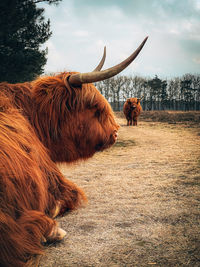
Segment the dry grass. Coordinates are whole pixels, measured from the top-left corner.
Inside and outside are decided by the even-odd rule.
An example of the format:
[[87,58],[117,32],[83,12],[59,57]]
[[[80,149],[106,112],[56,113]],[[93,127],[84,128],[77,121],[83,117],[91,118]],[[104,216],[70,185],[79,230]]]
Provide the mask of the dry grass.
[[85,190],[90,203],[85,207],[58,219],[60,226],[68,232],[67,237],[61,242],[47,247],[45,256],[40,261],[40,267],[73,267],[77,266],[86,267],[102,266],[100,267],[143,266],[200,266],[200,245],[199,232],[200,214],[199,210],[200,160],[200,142],[198,121],[177,123],[181,119],[175,119],[175,123],[170,124],[151,121],[141,116],[137,127],[127,127],[124,119],[118,112],[117,119],[121,126],[119,133],[119,139],[115,146],[104,152],[96,154],[91,160],[72,166],[60,166],[63,173]]
[[[140,114],[142,115],[139,117],[141,121],[147,121],[162,122],[166,122],[172,124],[182,123],[193,124],[191,125],[198,124],[199,126],[200,122],[200,111],[190,111],[186,112],[182,111],[144,111]],[[116,112],[116,115],[121,118],[124,118],[124,116],[123,112]]]

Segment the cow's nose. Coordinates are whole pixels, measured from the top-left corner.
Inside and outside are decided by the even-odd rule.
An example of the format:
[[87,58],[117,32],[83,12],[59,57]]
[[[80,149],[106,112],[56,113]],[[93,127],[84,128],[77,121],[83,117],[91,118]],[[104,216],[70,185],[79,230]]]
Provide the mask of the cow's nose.
[[118,136],[118,132],[116,131],[114,131],[113,136],[116,142]]

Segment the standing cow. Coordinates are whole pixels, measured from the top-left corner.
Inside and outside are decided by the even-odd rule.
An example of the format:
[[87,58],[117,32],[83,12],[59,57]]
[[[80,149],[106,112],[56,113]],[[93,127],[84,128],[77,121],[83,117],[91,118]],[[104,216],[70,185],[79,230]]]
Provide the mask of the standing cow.
[[140,114],[142,110],[142,108],[140,104],[141,99],[139,98],[128,98],[124,104],[123,111],[125,116],[127,120],[127,126],[134,125],[132,126],[137,126],[137,123],[138,117]]
[[17,267],[30,265],[34,255],[43,254],[42,243],[60,240],[65,236],[66,232],[58,227],[54,218],[76,208],[87,201],[85,194],[79,187],[65,178],[56,166],[56,162],[73,162],[91,157],[97,151],[102,151],[115,143],[119,126],[115,121],[113,113],[109,104],[92,83],[106,79],[117,74],[127,67],[139,53],[148,38],[146,38],[131,56],[121,63],[109,69],[100,72],[103,62],[92,73],[85,73],[65,72],[53,77],[42,77],[32,82],[14,84],[0,83],[0,265],[6,267],[17,266]]

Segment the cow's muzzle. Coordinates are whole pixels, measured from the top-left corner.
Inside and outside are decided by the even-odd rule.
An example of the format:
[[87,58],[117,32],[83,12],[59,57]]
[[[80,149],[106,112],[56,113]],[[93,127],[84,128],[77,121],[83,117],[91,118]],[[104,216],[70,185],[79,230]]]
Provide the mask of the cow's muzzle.
[[136,106],[131,106],[131,110],[137,109],[136,108]]
[[118,133],[117,130],[115,130],[112,136],[113,136],[114,141],[115,143],[118,137]]

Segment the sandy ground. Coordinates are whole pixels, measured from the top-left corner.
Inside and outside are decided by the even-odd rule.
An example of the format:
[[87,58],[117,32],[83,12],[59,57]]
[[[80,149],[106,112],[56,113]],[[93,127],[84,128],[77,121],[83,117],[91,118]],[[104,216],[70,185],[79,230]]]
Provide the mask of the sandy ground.
[[191,127],[181,124],[168,124],[164,123],[139,121],[138,127],[127,127],[125,119],[118,117],[118,121],[121,126],[118,141],[111,149],[97,154],[87,162],[82,162],[72,166],[59,166],[67,178],[72,180],[86,192],[89,201],[88,205],[57,220],[62,228],[67,231],[67,236],[63,241],[46,247],[45,254],[40,261],[40,267],[73,267],[77,266],[90,267],[100,266],[104,267],[131,266],[200,266],[200,236],[199,232],[200,226],[200,197],[199,193],[200,177],[200,133],[198,127]]

